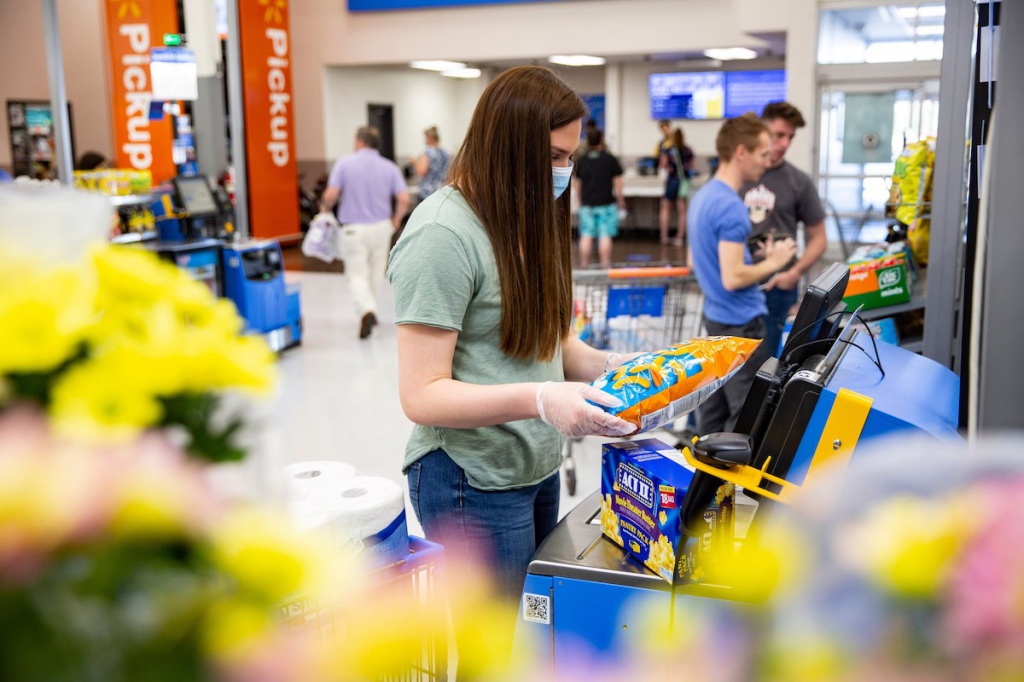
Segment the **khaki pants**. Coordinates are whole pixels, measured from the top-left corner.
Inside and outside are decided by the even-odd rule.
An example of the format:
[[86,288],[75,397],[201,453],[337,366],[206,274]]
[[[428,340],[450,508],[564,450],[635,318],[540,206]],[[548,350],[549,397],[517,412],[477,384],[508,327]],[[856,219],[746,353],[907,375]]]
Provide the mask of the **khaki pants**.
[[390,219],[372,223],[350,223],[342,226],[339,236],[338,252],[344,262],[345,274],[349,277],[350,290],[360,317],[369,312],[377,312],[377,297],[381,282],[385,276],[388,257],[394,228]]

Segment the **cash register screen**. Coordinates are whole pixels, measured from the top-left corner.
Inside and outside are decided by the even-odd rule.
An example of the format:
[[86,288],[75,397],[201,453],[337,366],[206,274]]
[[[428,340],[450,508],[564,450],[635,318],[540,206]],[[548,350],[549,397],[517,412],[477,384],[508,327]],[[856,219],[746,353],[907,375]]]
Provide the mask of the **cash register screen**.
[[173,181],[183,208],[193,217],[206,216],[213,216],[219,214],[219,207],[205,176],[194,176],[190,177],[176,177]]
[[805,359],[813,355],[825,354],[831,345],[824,342],[834,337],[841,325],[840,312],[846,309],[842,301],[849,278],[849,268],[843,263],[834,263],[808,286],[792,326],[792,331],[780,355],[782,362],[787,365],[802,363]]

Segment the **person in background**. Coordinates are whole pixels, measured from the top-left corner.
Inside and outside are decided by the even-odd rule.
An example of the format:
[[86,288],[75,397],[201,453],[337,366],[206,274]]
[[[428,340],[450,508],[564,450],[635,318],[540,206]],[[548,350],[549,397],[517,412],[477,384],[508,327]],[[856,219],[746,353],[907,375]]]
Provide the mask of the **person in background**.
[[109,163],[107,158],[101,153],[93,151],[85,151],[79,158],[75,170],[87,171],[94,170],[103,170],[109,168]]
[[439,136],[437,128],[433,126],[424,131],[426,148],[424,152],[413,161],[414,169],[419,179],[419,187],[418,200],[422,201],[445,184],[447,180],[450,158],[449,154],[439,146]]
[[[753,238],[763,240],[766,235],[797,237],[799,224],[804,226],[804,253],[783,271],[774,275],[764,286],[767,308],[765,344],[771,349],[773,355],[778,355],[784,326],[789,312],[797,302],[800,293],[799,284],[802,277],[823,254],[827,246],[827,237],[824,225],[825,213],[813,181],[807,174],[785,161],[785,156],[798,128],[805,127],[805,121],[798,109],[788,102],[773,102],[766,105],[761,117],[772,138],[771,164],[759,181],[745,185],[740,191],[750,217]],[[755,251],[755,259],[761,256]]]
[[[456,563],[485,561],[486,571],[510,605],[518,604],[529,563],[538,545],[557,524],[560,491],[561,436],[620,435],[633,431],[630,425],[587,401],[609,406],[616,400],[588,385],[601,374],[629,358],[591,348],[570,333],[572,298],[570,203],[571,154],[578,148],[585,106],[576,93],[547,68],[522,65],[503,72],[488,85],[475,107],[463,145],[453,160],[449,184],[416,207],[391,254],[389,270],[397,313],[399,390],[403,411],[415,425],[403,460],[412,506],[428,538],[441,543]],[[472,622],[473,614],[453,613],[456,624]]]
[[321,200],[321,210],[329,210],[337,204],[337,218],[342,227],[339,236],[339,253],[345,264],[345,274],[349,277],[350,287],[360,320],[359,339],[368,338],[376,324],[377,296],[380,281],[384,277],[393,232],[399,227],[408,207],[409,199],[407,187],[401,172],[395,163],[381,156],[379,151],[380,137],[376,127],[360,127],[357,132],[354,144],[355,153],[340,159],[334,164]]
[[598,257],[602,267],[610,267],[612,256],[612,239],[617,236],[620,214],[625,214],[626,206],[623,191],[623,170],[617,158],[605,150],[603,132],[596,127],[587,132],[588,151],[580,157],[577,163],[574,184],[575,192],[580,201],[579,216],[579,227],[580,237],[579,246],[580,268],[589,267],[594,238],[598,239]]
[[[781,270],[793,257],[796,247],[793,239],[768,237],[764,247],[764,259],[755,265],[748,247],[750,225],[746,209],[738,193],[743,184],[756,182],[770,162],[772,146],[769,131],[753,113],[725,121],[716,137],[716,150],[721,161],[713,178],[695,194],[689,208],[688,225],[695,275],[705,298],[703,321],[708,334],[760,339],[765,338],[765,294],[759,287],[759,282]],[[736,374],[698,408],[696,425],[699,435],[733,430],[758,368],[772,353],[763,342]]]
[[[659,148],[659,168],[666,172],[665,190],[660,205],[658,218],[661,244],[666,245],[672,243],[680,247],[685,245],[687,204],[690,186],[689,179],[692,168],[693,152],[685,144],[685,139],[681,128],[672,129],[668,121],[659,121],[660,128],[664,137]],[[677,227],[676,238],[673,242],[669,238],[669,226],[673,207],[677,212]]]
[[592,118],[588,118],[584,124],[580,144],[572,159],[573,164],[577,163],[579,158],[585,154],[589,149],[589,145],[588,141],[591,131],[600,129],[596,120]]
[[13,178],[7,171],[0,167],[0,183],[8,183],[13,182]]

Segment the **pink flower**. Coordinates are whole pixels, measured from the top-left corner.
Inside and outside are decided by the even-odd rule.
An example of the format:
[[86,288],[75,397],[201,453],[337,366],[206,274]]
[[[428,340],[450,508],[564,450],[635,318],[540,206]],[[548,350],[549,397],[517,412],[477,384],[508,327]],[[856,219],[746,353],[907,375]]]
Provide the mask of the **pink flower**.
[[985,505],[977,511],[983,516],[977,531],[967,541],[949,583],[944,623],[950,645],[957,652],[979,660],[993,655],[1006,659],[1002,654],[1009,654],[1019,672],[1024,670],[1024,476],[1007,480],[986,482],[981,488],[982,495],[976,497]]

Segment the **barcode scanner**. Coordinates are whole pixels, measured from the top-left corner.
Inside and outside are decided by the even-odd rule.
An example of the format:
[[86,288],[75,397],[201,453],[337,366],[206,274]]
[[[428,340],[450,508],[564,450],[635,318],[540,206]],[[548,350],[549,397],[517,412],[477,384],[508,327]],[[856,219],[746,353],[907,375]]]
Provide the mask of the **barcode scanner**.
[[[712,433],[700,437],[690,446],[691,452],[696,460],[715,468],[726,469],[738,465],[749,465],[753,456],[753,444],[750,435],[736,433]],[[714,499],[717,490],[724,483],[722,479],[701,471],[696,471],[680,509],[680,517],[684,532],[692,536],[701,536],[705,531],[703,515]]]

